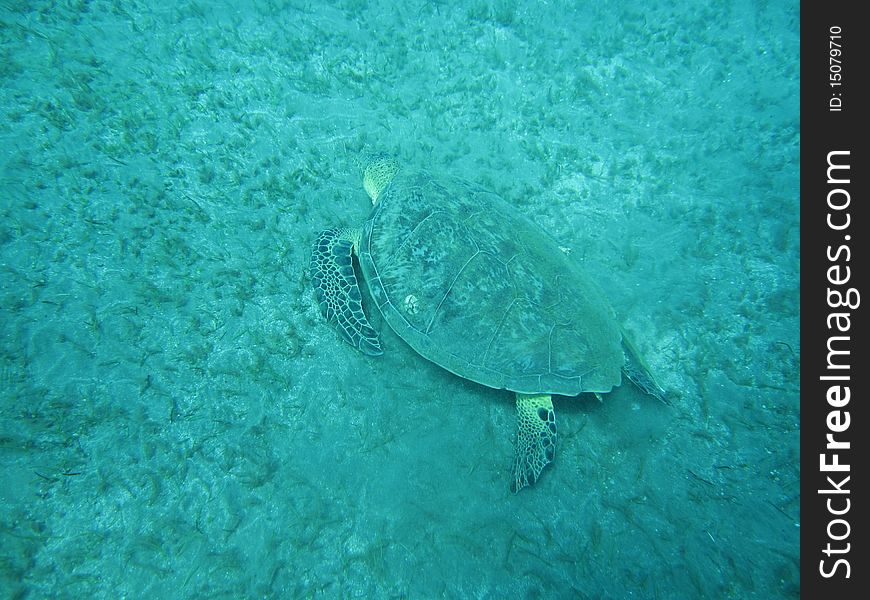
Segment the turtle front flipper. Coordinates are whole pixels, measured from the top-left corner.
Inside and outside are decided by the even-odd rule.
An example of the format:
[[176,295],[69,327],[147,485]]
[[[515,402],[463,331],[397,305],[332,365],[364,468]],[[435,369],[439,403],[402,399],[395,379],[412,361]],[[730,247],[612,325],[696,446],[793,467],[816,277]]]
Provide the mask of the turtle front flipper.
[[352,256],[355,244],[359,237],[359,230],[333,228],[324,231],[319,235],[314,245],[310,263],[310,274],[314,284],[315,293],[321,312],[348,343],[368,355],[380,355],[382,352],[377,334],[367,320],[361,306],[361,295],[354,270]]
[[666,404],[670,404],[667,393],[656,381],[648,367],[638,353],[633,344],[627,336],[623,333],[622,340],[622,346],[625,357],[625,362],[622,368],[623,374],[636,386],[646,394],[655,398]]
[[555,415],[550,395],[529,395],[516,393],[516,408],[517,412],[515,456],[511,489],[514,493],[536,482],[545,466],[554,460],[556,441],[556,432]]

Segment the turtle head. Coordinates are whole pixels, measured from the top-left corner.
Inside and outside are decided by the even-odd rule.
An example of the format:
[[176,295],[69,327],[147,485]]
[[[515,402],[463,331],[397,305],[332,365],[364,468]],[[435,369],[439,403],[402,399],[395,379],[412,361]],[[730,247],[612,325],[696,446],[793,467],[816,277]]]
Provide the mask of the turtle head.
[[373,205],[376,204],[381,193],[395,176],[399,169],[398,163],[393,157],[386,155],[381,154],[371,157],[363,167],[363,186],[371,199]]

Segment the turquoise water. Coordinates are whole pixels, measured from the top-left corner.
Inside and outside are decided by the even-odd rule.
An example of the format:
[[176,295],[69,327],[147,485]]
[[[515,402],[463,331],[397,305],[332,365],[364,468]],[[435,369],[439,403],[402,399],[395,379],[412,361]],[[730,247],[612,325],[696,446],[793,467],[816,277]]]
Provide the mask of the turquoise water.
[[[0,390],[0,596],[16,598],[368,597],[373,598],[785,598],[798,596],[799,480],[799,19],[798,2],[638,3],[388,2],[5,2],[0,10]],[[371,149],[394,153],[405,164],[456,174],[494,189],[539,224],[600,282],[651,369],[675,396],[670,407],[647,400],[628,384],[604,397],[555,398],[560,438],[555,462],[533,488],[510,494],[515,404],[511,395],[464,381],[423,360],[384,326],[382,357],[366,357],[346,345],[321,319],[305,273],[312,240],[324,227],[360,224],[371,209],[355,167],[355,156]]]

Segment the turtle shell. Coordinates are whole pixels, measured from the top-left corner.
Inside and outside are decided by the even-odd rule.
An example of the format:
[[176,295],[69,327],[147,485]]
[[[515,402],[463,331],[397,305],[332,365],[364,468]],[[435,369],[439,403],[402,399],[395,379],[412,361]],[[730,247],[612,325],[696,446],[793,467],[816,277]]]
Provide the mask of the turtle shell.
[[425,358],[458,375],[487,386],[525,393],[549,393],[573,396],[583,392],[607,392],[620,383],[624,357],[621,344],[622,335],[613,310],[597,285],[571,260],[543,230],[522,215],[498,195],[458,179],[434,179],[425,172],[400,173],[382,193],[364,227],[358,250],[363,277],[380,311],[392,329]]

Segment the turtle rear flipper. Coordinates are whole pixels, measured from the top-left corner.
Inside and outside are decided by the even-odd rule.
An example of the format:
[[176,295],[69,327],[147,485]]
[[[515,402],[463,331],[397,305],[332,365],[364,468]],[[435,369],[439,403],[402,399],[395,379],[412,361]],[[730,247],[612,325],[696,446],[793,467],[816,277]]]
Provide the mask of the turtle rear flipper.
[[516,393],[516,436],[515,457],[512,475],[511,491],[515,493],[527,486],[534,484],[540,477],[542,470],[554,460],[556,441],[556,432],[555,415],[550,395],[532,395]]
[[382,352],[377,334],[367,320],[361,305],[361,295],[354,270],[352,257],[354,241],[358,236],[358,232],[354,230],[332,228],[322,232],[315,241],[310,262],[310,274],[314,284],[315,294],[322,314],[335,328],[347,342],[367,355],[380,355]]
[[654,397],[666,404],[670,404],[667,393],[657,382],[629,339],[623,334],[622,344],[625,360],[622,371],[627,378],[636,386],[647,395]]

